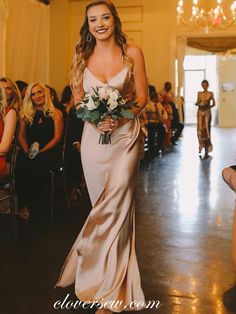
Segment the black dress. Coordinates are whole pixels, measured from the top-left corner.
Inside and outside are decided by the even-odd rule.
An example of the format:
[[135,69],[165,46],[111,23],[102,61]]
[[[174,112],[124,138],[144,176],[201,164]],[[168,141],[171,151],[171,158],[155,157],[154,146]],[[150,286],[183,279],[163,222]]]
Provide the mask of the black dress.
[[66,146],[65,159],[66,166],[67,182],[70,188],[79,186],[82,177],[83,169],[82,171],[81,157],[79,152],[73,147],[73,143],[77,142],[81,143],[82,134],[83,130],[84,122],[76,116],[76,112],[75,108],[72,108],[69,113],[67,118],[68,120],[68,126]]
[[[26,153],[22,150],[20,150],[17,157],[16,170],[16,187],[19,206],[30,206],[34,202],[40,199],[44,192],[48,190],[49,178],[49,170],[55,168],[59,162],[61,157],[61,145],[59,144],[48,151],[37,155],[34,159],[30,159]],[[35,115],[33,123],[26,126],[26,137],[28,145],[31,146],[35,141],[39,143],[39,149],[43,148],[54,136],[54,120],[39,110]]]

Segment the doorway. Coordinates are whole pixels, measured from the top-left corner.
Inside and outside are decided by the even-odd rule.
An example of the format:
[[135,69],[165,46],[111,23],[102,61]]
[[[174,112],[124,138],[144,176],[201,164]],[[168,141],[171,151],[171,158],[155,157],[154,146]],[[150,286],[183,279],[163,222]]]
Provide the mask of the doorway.
[[[185,124],[197,124],[197,108],[195,104],[197,100],[197,92],[202,90],[201,85],[202,80],[207,79],[209,82],[209,90],[213,92],[217,100],[218,96],[218,88],[217,90],[218,82],[217,59],[216,55],[204,55],[186,55],[184,61],[184,83],[183,96],[185,100],[185,105],[184,109],[185,115]],[[216,117],[217,109],[213,107],[212,112],[212,124],[216,124]]]

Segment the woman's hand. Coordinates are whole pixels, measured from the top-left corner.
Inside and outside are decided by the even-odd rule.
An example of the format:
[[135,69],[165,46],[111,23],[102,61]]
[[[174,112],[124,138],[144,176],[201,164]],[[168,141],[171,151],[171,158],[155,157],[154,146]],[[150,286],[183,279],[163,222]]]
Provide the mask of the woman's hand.
[[106,117],[105,119],[98,123],[97,127],[100,133],[104,134],[106,133],[110,133],[110,134],[118,127],[119,123],[118,121],[113,119],[110,117]]
[[75,142],[73,145],[74,149],[79,153],[81,152],[81,143],[79,142]]

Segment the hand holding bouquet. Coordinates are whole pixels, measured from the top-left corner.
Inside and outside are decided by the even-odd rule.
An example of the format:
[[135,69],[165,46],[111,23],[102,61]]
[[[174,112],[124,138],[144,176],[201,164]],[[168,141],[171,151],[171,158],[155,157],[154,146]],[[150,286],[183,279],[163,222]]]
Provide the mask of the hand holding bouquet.
[[209,100],[203,101],[198,101],[195,105],[202,108],[203,107],[208,107],[210,104],[210,98]]
[[[77,117],[82,119],[83,121],[87,121],[93,123],[97,125],[102,121],[109,117],[114,120],[117,120],[123,117],[127,119],[133,119],[134,117],[133,113],[129,111],[132,107],[138,107],[136,103],[128,104],[128,102],[123,99],[118,90],[112,87],[107,84],[103,86],[98,86],[90,90],[90,92],[86,93],[83,101],[79,104],[79,108],[77,111]],[[100,135],[99,143],[106,144],[111,143],[111,132],[106,132]]]

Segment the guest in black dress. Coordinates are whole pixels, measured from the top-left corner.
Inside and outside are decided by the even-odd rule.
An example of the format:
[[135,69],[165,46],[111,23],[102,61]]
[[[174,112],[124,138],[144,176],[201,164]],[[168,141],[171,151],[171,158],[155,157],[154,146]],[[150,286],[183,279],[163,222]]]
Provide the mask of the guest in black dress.
[[68,115],[70,111],[74,106],[74,99],[72,93],[71,87],[68,85],[66,85],[62,92],[61,99],[61,104],[64,108],[64,110],[65,110]]
[[[53,105],[46,87],[40,83],[32,84],[27,88],[20,116],[19,142],[21,149],[17,157],[16,172],[16,184],[19,208],[19,212],[22,218],[27,219],[30,217],[29,207],[35,199],[39,199],[39,195],[41,196],[48,184],[49,174],[50,169],[55,168],[61,157],[60,149],[61,147],[60,143],[63,132],[63,117],[61,112]],[[38,153],[37,150],[37,144],[38,146]],[[34,152],[32,149],[34,146]]]
[[48,85],[45,85],[47,89],[49,92],[50,97],[52,102],[55,107],[61,111],[63,115],[64,123],[65,124],[67,116],[67,114],[65,108],[61,103],[59,100],[56,90]]
[[76,117],[76,112],[75,108],[72,108],[69,113],[68,118],[68,128],[66,150],[65,159],[66,167],[67,181],[69,189],[69,202],[68,206],[70,206],[71,201],[76,200],[78,195],[77,191],[86,186],[82,167],[80,151],[82,134],[83,130],[84,122]]
[[72,201],[77,199],[78,195],[78,188],[85,187],[85,181],[82,168],[80,153],[80,146],[83,128],[84,122],[76,117],[76,111],[74,105],[74,100],[71,88],[68,84],[63,90],[61,97],[61,105],[64,109],[66,117],[65,122],[66,149],[65,154],[65,166],[67,179],[67,183],[69,195],[69,201],[68,206],[70,206]]

